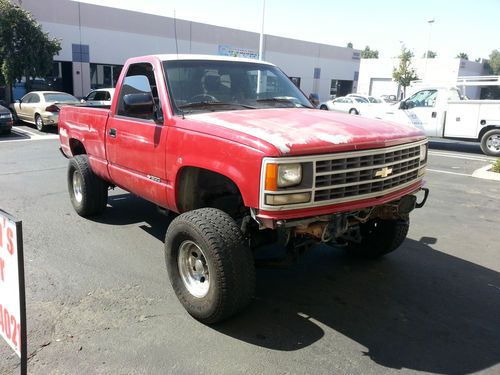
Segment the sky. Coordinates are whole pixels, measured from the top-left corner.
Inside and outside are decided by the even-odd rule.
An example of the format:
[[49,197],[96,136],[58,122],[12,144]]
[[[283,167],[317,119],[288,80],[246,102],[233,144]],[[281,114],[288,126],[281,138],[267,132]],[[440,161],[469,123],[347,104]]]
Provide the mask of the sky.
[[[427,46],[441,58],[452,58],[461,52],[467,53],[470,59],[487,58],[493,49],[500,49],[500,0],[420,0],[416,1],[400,0],[265,0],[264,33],[274,35],[340,46],[346,46],[348,42],[353,43],[354,48],[363,49],[368,45],[372,49],[378,50],[381,58],[397,57],[403,44],[414,52],[415,56],[420,57],[425,53]],[[263,0],[246,1],[238,0],[80,0],[84,2],[172,17],[175,11],[176,18],[250,31],[261,32]],[[430,18],[436,21],[431,25],[427,22]]]

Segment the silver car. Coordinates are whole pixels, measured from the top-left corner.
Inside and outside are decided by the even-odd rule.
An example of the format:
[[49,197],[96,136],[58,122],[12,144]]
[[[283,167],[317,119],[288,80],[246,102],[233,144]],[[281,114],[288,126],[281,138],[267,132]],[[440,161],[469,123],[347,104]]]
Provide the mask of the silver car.
[[16,102],[11,106],[18,120],[34,124],[39,131],[45,131],[48,126],[57,126],[58,122],[58,116],[60,108],[60,105],[75,104],[79,103],[78,99],[71,95],[66,93],[53,91],[35,91],[27,94],[20,100]]

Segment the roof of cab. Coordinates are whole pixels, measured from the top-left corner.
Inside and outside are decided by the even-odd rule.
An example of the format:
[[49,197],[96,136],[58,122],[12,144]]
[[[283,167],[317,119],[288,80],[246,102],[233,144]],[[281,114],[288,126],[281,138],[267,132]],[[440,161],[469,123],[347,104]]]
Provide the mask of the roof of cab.
[[254,63],[265,64],[274,66],[274,64],[264,61],[255,59],[226,56],[213,55],[191,54],[160,54],[155,56],[159,59],[163,61],[188,60],[199,60],[222,61],[228,61],[241,62]]

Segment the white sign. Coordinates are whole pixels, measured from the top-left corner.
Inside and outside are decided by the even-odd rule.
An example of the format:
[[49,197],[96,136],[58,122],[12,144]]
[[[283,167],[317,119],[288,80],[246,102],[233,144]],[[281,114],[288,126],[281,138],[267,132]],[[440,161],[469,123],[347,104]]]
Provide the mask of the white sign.
[[24,276],[22,254],[22,241],[17,241],[22,238],[21,223],[14,220],[11,216],[0,210],[0,335],[12,348],[19,357],[23,360],[21,353],[25,353],[24,349],[25,343],[21,341],[25,338],[25,311]]

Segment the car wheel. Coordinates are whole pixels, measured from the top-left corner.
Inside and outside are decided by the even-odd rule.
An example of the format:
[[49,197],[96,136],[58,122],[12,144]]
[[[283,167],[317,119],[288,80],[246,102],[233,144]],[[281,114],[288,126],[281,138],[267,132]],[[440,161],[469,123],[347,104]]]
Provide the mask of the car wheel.
[[328,107],[325,105],[321,105],[320,108],[320,110],[328,110]]
[[214,324],[230,317],[238,312],[250,303],[255,287],[255,270],[253,257],[249,248],[245,245],[242,233],[235,221],[227,214],[220,210],[213,208],[203,208],[182,214],[172,221],[167,231],[165,241],[165,256],[169,279],[176,295],[188,313],[198,320],[206,324]]
[[481,139],[481,150],[487,155],[496,157],[500,157],[500,129],[494,129],[485,133]]
[[405,219],[388,220],[374,219],[360,225],[361,243],[348,242],[347,246],[347,250],[354,254],[365,258],[374,259],[389,253],[397,249],[404,241],[407,235],[409,228],[409,217]]
[[35,117],[35,124],[38,131],[44,132],[46,129],[46,127],[41,116],[38,114],[36,114]]
[[92,172],[87,155],[77,155],[70,159],[69,164],[67,177],[68,189],[71,202],[76,212],[81,216],[85,217],[102,213],[106,207],[108,195],[108,184]]
[[356,115],[360,114],[359,113],[355,108],[353,108],[349,110],[349,114]]

